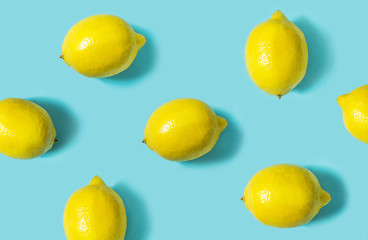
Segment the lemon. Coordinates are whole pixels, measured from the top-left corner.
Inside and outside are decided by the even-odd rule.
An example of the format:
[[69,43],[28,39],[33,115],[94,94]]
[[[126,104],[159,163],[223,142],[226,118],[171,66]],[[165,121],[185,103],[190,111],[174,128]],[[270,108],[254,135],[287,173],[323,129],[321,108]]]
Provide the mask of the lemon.
[[319,182],[312,172],[300,166],[288,164],[280,164],[265,168],[254,175],[246,186],[242,200],[249,211],[261,222],[266,225],[283,228],[295,227],[309,222],[317,214],[321,207],[325,206],[331,199],[330,195],[325,191],[321,189]]
[[204,102],[196,99],[186,98],[182,98],[171,101],[161,106],[150,116],[145,129],[145,139],[143,140],[151,150],[155,151],[159,155],[169,160],[178,161],[186,161],[195,159],[209,152],[213,147],[217,141],[220,134],[227,126],[227,122],[224,118],[217,116],[211,108]]
[[144,36],[136,33],[127,22],[116,16],[104,14],[89,17],[82,20],[72,27],[67,34],[62,45],[62,53],[60,57],[63,58],[67,65],[71,66],[76,71],[88,77],[107,77],[115,75],[123,71],[129,67],[136,56],[138,51],[144,44],[146,40]]
[[260,24],[253,29],[249,36],[246,44],[245,53],[246,66],[249,74],[254,83],[261,89],[270,95],[274,95],[280,98],[296,87],[303,78],[306,72],[308,60],[308,52],[306,40],[301,30],[296,25],[289,21],[281,11],[277,10],[270,19]]
[[343,119],[346,129],[356,138],[364,143],[368,143],[368,85],[365,85],[356,89],[350,93],[338,97],[337,101],[343,111]]
[[56,132],[54,126],[50,117],[46,111],[38,105],[32,102],[23,99],[13,98],[9,98],[0,101],[0,153],[13,158],[24,159],[34,158],[43,154],[48,151],[52,147],[55,140]]
[[95,176],[88,185],[78,190],[69,198],[64,211],[64,228],[66,236],[68,240],[124,240],[127,224],[126,211],[122,200],[117,193],[107,186],[101,178],[97,176]]

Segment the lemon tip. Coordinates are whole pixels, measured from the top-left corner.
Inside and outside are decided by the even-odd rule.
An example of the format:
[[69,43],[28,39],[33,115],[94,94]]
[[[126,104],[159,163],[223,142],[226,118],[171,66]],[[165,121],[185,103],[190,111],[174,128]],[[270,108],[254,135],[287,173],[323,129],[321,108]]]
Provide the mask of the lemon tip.
[[100,177],[96,175],[97,176],[93,177],[89,184],[90,185],[105,185],[105,183]]
[[277,20],[287,20],[286,16],[285,16],[281,10],[277,9],[273,14],[270,19]]
[[146,42],[146,37],[141,34],[137,33],[136,34],[136,42],[139,47],[139,48],[143,47]]
[[323,206],[327,205],[331,200],[332,199],[330,194],[324,190],[322,190],[320,200],[321,198],[321,204],[322,202]]
[[343,95],[342,95],[338,97],[337,98],[336,100],[339,106],[342,107],[343,104],[345,100],[346,96],[346,94],[345,94]]
[[222,132],[227,126],[228,124],[228,122],[225,118],[218,116],[217,115],[218,119],[218,125],[220,128]]

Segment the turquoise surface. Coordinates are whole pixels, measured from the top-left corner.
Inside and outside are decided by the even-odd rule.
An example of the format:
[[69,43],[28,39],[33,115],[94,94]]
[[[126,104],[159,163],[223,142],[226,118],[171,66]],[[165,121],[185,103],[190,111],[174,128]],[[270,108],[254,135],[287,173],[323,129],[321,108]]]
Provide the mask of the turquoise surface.
[[[122,196],[127,209],[128,225],[126,240],[249,239],[368,239],[366,216],[368,212],[366,183],[368,178],[367,145],[353,138],[344,128],[340,109],[336,102],[337,97],[367,83],[366,70],[368,47],[364,43],[368,36],[366,28],[366,3],[350,0],[348,4],[338,4],[334,1],[221,1],[125,1],[64,0],[60,1],[4,1],[1,5],[0,65],[2,69],[0,99],[16,97],[29,99],[39,104],[49,112],[54,122],[59,140],[52,150],[43,156],[32,160],[16,160],[0,155],[0,239],[65,239],[62,222],[63,210],[67,200],[72,193],[87,184],[93,176],[99,175]],[[281,229],[264,226],[247,211],[240,199],[248,180],[260,169],[277,163],[294,163],[308,168],[316,174],[322,185],[332,196],[332,201],[307,225],[290,229]],[[300,85],[280,101],[258,89],[251,81],[245,67],[243,51],[247,37],[253,27],[269,18],[276,9],[281,9],[290,20],[297,24],[304,33],[309,47],[309,64],[306,76]],[[106,79],[86,78],[68,67],[59,57],[64,36],[72,25],[83,18],[100,13],[115,14],[127,20],[137,32],[147,36],[147,42],[130,68],[118,76]],[[168,101],[183,97],[192,97],[206,101],[219,115],[228,119],[229,124],[213,151],[198,160],[185,163],[176,163],[162,159],[141,143],[146,120],[156,108]]]

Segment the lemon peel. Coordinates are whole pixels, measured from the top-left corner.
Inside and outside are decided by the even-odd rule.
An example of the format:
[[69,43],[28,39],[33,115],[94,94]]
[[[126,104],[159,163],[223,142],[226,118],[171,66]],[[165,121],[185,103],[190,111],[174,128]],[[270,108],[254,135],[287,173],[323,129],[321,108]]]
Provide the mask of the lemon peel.
[[60,56],[65,62],[68,65],[78,72],[88,77],[104,78],[115,75],[127,69],[132,63],[138,52],[146,42],[146,38],[142,35],[135,32],[127,22],[121,18],[113,15],[106,14],[102,14],[85,18],[73,26],[66,35],[62,45],[62,53]]
[[280,99],[298,85],[303,78],[306,72],[308,61],[308,50],[306,41],[303,33],[294,23],[290,22],[280,10],[276,10],[270,19],[260,24],[253,29],[248,38],[245,49],[245,54],[246,66],[249,74],[254,83],[262,90],[271,95],[275,95]]
[[171,101],[159,107],[150,117],[146,125],[145,132],[145,137],[142,142],[145,143],[152,150],[162,157],[174,161],[186,161],[198,158],[209,152],[213,148],[217,141],[221,132],[227,127],[227,120],[216,115],[212,109],[204,102],[196,99],[188,98],[183,98]]

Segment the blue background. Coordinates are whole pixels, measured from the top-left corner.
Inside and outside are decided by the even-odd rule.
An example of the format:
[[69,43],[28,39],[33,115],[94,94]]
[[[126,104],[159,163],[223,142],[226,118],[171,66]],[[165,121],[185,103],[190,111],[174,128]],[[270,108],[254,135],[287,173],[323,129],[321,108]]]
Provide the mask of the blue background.
[[[16,160],[0,155],[0,239],[65,239],[62,222],[63,210],[67,200],[73,192],[87,184],[93,176],[99,175],[122,196],[127,209],[128,225],[126,240],[249,239],[360,239],[368,239],[366,217],[368,209],[366,184],[367,180],[367,145],[353,138],[344,128],[340,109],[336,102],[337,97],[367,83],[366,74],[366,57],[368,53],[366,23],[366,5],[361,1],[351,1],[347,4],[338,4],[334,1],[225,1],[218,3],[211,1],[117,1],[66,0],[62,1],[2,1],[0,18],[1,26],[0,48],[1,84],[0,98],[17,97],[32,100],[46,109],[54,121],[59,141],[45,156],[30,160]],[[332,200],[309,224],[291,229],[280,229],[264,226],[251,215],[240,200],[244,189],[251,176],[264,167],[280,163],[295,163],[314,171],[322,186],[332,195]],[[309,63],[306,76],[299,86],[280,101],[258,89],[249,78],[244,64],[244,47],[250,31],[258,24],[268,19],[276,9],[281,9],[305,34],[309,49]],[[86,17],[102,13],[116,14],[129,22],[137,32],[147,36],[147,42],[130,68],[117,76],[106,79],[87,78],[73,71],[59,57],[64,36],[73,24]],[[228,119],[229,124],[212,152],[193,162],[177,163],[162,159],[141,143],[147,119],[156,108],[168,101],[183,97],[192,97],[206,101],[219,115]]]

